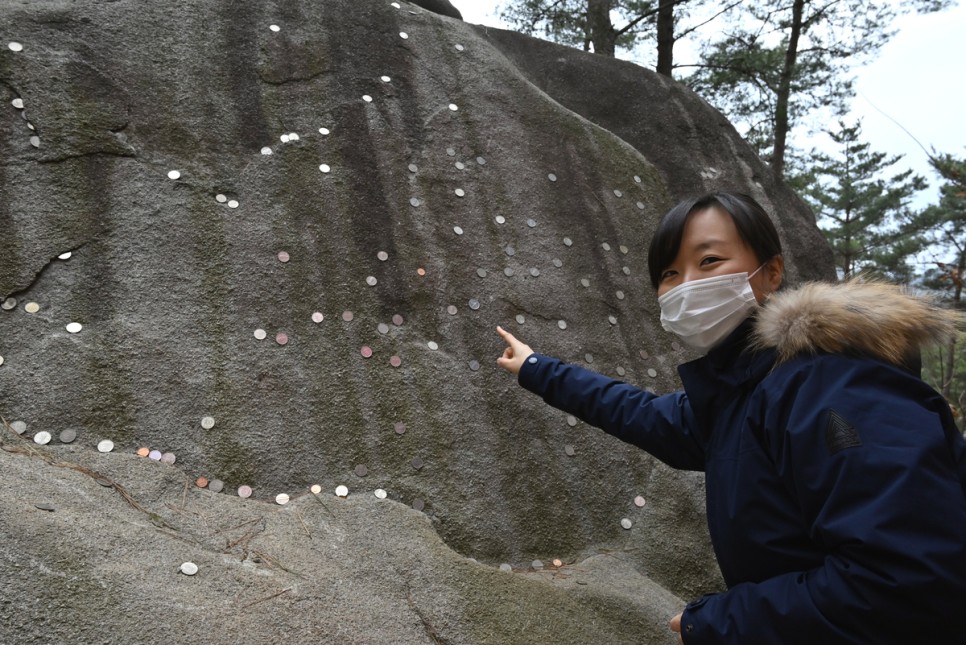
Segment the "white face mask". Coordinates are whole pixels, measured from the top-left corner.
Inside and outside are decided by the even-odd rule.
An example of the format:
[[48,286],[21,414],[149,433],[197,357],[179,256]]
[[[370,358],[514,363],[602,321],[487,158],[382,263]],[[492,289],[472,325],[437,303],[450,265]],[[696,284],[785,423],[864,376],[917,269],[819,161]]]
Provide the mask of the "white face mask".
[[661,321],[664,329],[675,334],[687,345],[701,354],[707,353],[739,326],[758,305],[749,280],[760,271],[760,267],[751,274],[744,273],[730,274],[689,281],[675,287],[658,298],[661,311]]

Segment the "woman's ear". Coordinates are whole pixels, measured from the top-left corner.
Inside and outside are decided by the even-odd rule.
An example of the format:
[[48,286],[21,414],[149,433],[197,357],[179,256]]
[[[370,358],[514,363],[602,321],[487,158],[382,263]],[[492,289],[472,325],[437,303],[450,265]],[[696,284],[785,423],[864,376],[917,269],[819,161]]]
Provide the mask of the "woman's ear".
[[778,290],[782,283],[784,271],[784,261],[782,255],[777,255],[767,262],[763,268],[764,278],[764,287],[768,294],[770,294]]

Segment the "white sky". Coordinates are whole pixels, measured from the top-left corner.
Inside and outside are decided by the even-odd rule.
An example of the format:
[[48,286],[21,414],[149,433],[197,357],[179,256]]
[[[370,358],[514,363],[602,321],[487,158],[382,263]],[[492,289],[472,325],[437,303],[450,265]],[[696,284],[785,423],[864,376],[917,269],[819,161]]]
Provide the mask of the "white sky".
[[[960,3],[955,8],[936,14],[903,16],[897,25],[898,33],[879,53],[875,61],[855,70],[858,91],[850,117],[862,119],[863,139],[870,144],[873,151],[904,156],[889,175],[910,167],[930,182],[930,188],[915,199],[915,206],[923,207],[938,200],[938,180],[928,163],[928,157],[902,129],[874,108],[873,104],[901,124],[927,148],[961,157],[966,156],[966,36],[966,4]],[[467,22],[506,28],[496,16],[504,0],[451,0]],[[800,132],[796,143],[800,148],[827,147],[822,136],[802,142],[805,132]]]

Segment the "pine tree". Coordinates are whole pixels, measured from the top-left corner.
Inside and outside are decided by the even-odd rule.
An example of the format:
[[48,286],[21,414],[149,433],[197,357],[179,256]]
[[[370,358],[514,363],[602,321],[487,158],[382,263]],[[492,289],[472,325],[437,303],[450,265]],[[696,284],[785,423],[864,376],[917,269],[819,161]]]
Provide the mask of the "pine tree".
[[885,176],[890,168],[903,158],[872,151],[869,144],[861,141],[861,123],[848,125],[840,121],[837,130],[827,132],[837,147],[836,155],[813,152],[812,179],[801,192],[816,214],[817,222],[832,247],[838,272],[845,278],[862,271],[873,271],[897,282],[908,282],[913,274],[905,259],[922,250],[926,240],[907,224],[912,216],[909,204],[914,193],[927,187],[924,178],[912,174],[911,170]]

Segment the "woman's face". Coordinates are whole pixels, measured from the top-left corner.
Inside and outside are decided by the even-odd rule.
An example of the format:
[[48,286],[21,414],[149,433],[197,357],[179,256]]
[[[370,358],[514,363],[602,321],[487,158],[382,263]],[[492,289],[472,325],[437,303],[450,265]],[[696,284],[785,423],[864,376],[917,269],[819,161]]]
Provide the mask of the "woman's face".
[[[679,251],[672,263],[662,273],[658,289],[658,296],[681,284],[698,279],[737,273],[754,273],[761,265],[752,249],[740,235],[731,216],[719,208],[712,206],[703,210],[692,213],[686,222]],[[783,264],[782,258],[778,256],[765,263],[761,270],[749,280],[759,305],[763,303],[766,296],[776,290],[781,283]]]

